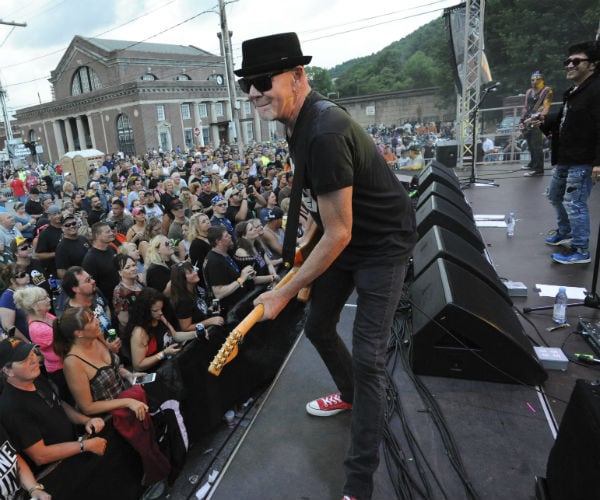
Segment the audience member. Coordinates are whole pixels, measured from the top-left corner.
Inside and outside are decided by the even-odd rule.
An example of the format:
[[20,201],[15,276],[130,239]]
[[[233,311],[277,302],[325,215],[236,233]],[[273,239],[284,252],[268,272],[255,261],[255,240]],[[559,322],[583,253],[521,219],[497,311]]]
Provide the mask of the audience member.
[[112,297],[112,293],[119,281],[119,276],[114,262],[115,250],[109,245],[114,239],[114,232],[108,223],[104,222],[97,222],[92,227],[92,245],[83,259],[82,266],[94,279],[98,287],[101,291],[104,297]]
[[0,266],[0,281],[4,284],[6,288],[0,297],[0,320],[4,331],[8,337],[15,337],[24,341],[29,342],[29,332],[25,312],[16,306],[14,300],[14,293],[18,290],[29,286],[30,280],[29,275],[25,269],[13,263],[11,263]]
[[78,222],[74,214],[67,213],[61,217],[62,237],[56,248],[56,260],[57,276],[62,279],[67,269],[73,266],[81,266],[84,258],[91,247],[89,242],[85,237],[78,235]]
[[129,311],[135,302],[137,297],[143,289],[142,285],[138,280],[138,268],[137,263],[134,258],[129,255],[119,253],[116,257],[116,263],[120,277],[120,282],[114,290],[112,298],[114,314],[118,321],[119,333],[123,334],[129,319]]

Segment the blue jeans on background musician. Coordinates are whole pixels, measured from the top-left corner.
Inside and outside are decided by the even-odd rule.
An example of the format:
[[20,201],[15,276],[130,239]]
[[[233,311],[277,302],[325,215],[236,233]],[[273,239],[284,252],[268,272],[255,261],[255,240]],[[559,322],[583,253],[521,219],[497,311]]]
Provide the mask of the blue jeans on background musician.
[[[403,263],[351,270],[342,269],[334,264],[314,282],[309,313],[305,326],[305,334],[320,354],[340,392],[342,400],[352,404],[351,444],[344,463],[347,480],[344,489],[345,494],[367,499],[371,498],[373,487],[373,475],[379,463],[379,447],[383,433],[386,398],[386,352],[394,315],[400,299],[407,266]],[[337,332],[336,327],[345,304],[355,287],[358,295],[353,330],[351,355]]]
[[588,251],[590,231],[590,218],[587,203],[592,187],[592,165],[578,165],[574,166],[558,165],[554,170],[548,193],[548,197],[557,212],[558,224],[558,232],[563,235],[572,235],[571,247],[584,251]]

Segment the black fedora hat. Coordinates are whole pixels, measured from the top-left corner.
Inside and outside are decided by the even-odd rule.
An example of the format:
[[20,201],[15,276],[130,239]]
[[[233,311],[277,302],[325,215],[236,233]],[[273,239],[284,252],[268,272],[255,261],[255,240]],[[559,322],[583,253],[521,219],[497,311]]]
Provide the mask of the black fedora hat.
[[242,51],[243,55],[242,68],[234,71],[236,75],[241,77],[255,75],[272,71],[279,70],[289,69],[299,65],[306,65],[311,61],[312,57],[303,55],[297,34],[293,32],[270,35],[244,41],[242,45]]

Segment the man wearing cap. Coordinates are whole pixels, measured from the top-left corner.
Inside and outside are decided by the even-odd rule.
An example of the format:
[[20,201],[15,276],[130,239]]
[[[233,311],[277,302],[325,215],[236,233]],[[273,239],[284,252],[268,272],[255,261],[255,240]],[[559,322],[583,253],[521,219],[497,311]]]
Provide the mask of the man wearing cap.
[[73,266],[81,266],[84,258],[91,246],[88,240],[84,237],[78,234],[78,223],[77,219],[73,214],[67,213],[62,217],[61,222],[63,236],[56,249],[56,258],[57,276],[62,279],[67,269]]
[[227,202],[223,196],[219,195],[212,198],[211,203],[213,210],[213,215],[211,218],[211,226],[224,226],[233,239],[234,237],[234,228],[231,221],[226,217],[227,209]]
[[212,206],[211,202],[214,197],[219,194],[212,189],[212,180],[208,177],[203,177],[201,180],[201,191],[198,197],[198,201],[203,205],[205,214],[212,212]]
[[14,216],[7,212],[0,212],[0,257],[4,263],[13,262],[13,257],[10,248],[11,242],[18,237],[24,237],[15,225]]
[[152,190],[147,190],[144,194],[143,200],[146,217],[148,219],[151,217],[156,217],[160,219],[163,215],[163,211],[160,206],[156,203],[156,199]]
[[184,237],[183,232],[183,225],[189,222],[189,220],[185,215],[185,209],[183,204],[179,199],[175,199],[172,203],[171,208],[171,212],[174,218],[171,222],[167,236],[170,239],[177,240],[181,241]]
[[268,256],[271,260],[280,259],[282,254],[282,247],[284,239],[284,232],[282,228],[283,211],[280,207],[276,206],[271,209],[267,209],[266,220],[263,232],[261,236],[261,241],[267,246]]
[[29,192],[29,197],[25,205],[26,212],[33,217],[36,221],[44,212],[40,197],[39,189],[36,187],[32,187]]
[[238,184],[230,189],[227,195],[228,206],[226,212],[226,217],[229,219],[233,226],[241,221],[248,220],[252,215],[249,211],[249,205],[245,187],[243,184]]
[[531,88],[528,89],[525,96],[525,102],[521,112],[521,121],[520,126],[527,141],[528,147],[530,154],[530,162],[523,169],[531,170],[523,175],[527,177],[538,176],[543,175],[544,171],[543,140],[543,135],[539,127],[526,126],[522,123],[527,119],[536,118],[542,119],[549,113],[553,96],[553,89],[545,84],[544,77],[540,70],[531,73]]
[[[346,482],[342,492],[347,498],[370,499],[373,491],[373,475],[379,463],[379,447],[383,433],[386,396],[385,353],[395,311],[400,298],[408,261],[417,238],[414,214],[406,192],[366,132],[344,110],[311,89],[304,68],[312,57],[303,56],[297,34],[284,33],[244,41],[242,68],[236,71],[241,89],[246,93],[262,119],[284,123],[296,175],[300,169],[305,169],[302,198],[323,235],[294,278],[281,287],[260,295],[255,301],[264,305],[264,319],[274,318],[303,287],[312,284],[312,294],[305,332],[322,357],[339,391],[308,403],[305,408],[310,415],[329,416],[352,409],[351,446],[344,462]],[[336,322],[355,287],[358,295],[353,332],[351,356],[336,330]]]
[[[45,465],[89,452],[101,456],[106,452],[107,439],[93,435],[104,430],[104,419],[97,417],[88,417],[61,400],[59,396],[50,384],[40,373],[39,358],[35,344],[6,339],[0,342],[0,367],[6,382],[0,398],[0,418],[3,426],[9,434],[17,451],[23,455],[33,472],[39,474]],[[80,459],[81,466],[89,460],[82,457],[65,461],[57,473],[58,477],[46,478],[54,483],[50,489],[57,498],[71,497],[76,483],[70,475],[79,469],[75,466]],[[46,491],[44,485],[35,483],[28,488],[31,498],[45,499],[51,496],[40,495]],[[93,436],[83,441],[78,440],[76,425],[84,426],[86,432]]]

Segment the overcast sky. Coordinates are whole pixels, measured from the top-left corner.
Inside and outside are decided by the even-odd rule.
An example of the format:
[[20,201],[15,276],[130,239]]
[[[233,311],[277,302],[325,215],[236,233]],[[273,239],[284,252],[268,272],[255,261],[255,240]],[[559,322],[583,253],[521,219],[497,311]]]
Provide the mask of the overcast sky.
[[[27,24],[26,28],[0,25],[0,79],[7,93],[8,106],[11,111],[51,100],[50,84],[47,79],[75,35],[112,39],[193,45],[215,54],[219,54],[219,42],[216,35],[220,28],[217,0],[27,0],[0,0],[0,20]],[[304,54],[313,56],[312,65],[329,68],[353,58],[372,54],[443,14],[443,9],[461,3],[457,0],[239,0],[226,3],[228,25],[233,34],[234,68],[241,66],[241,44],[243,40],[279,32],[296,31],[300,38]]]

